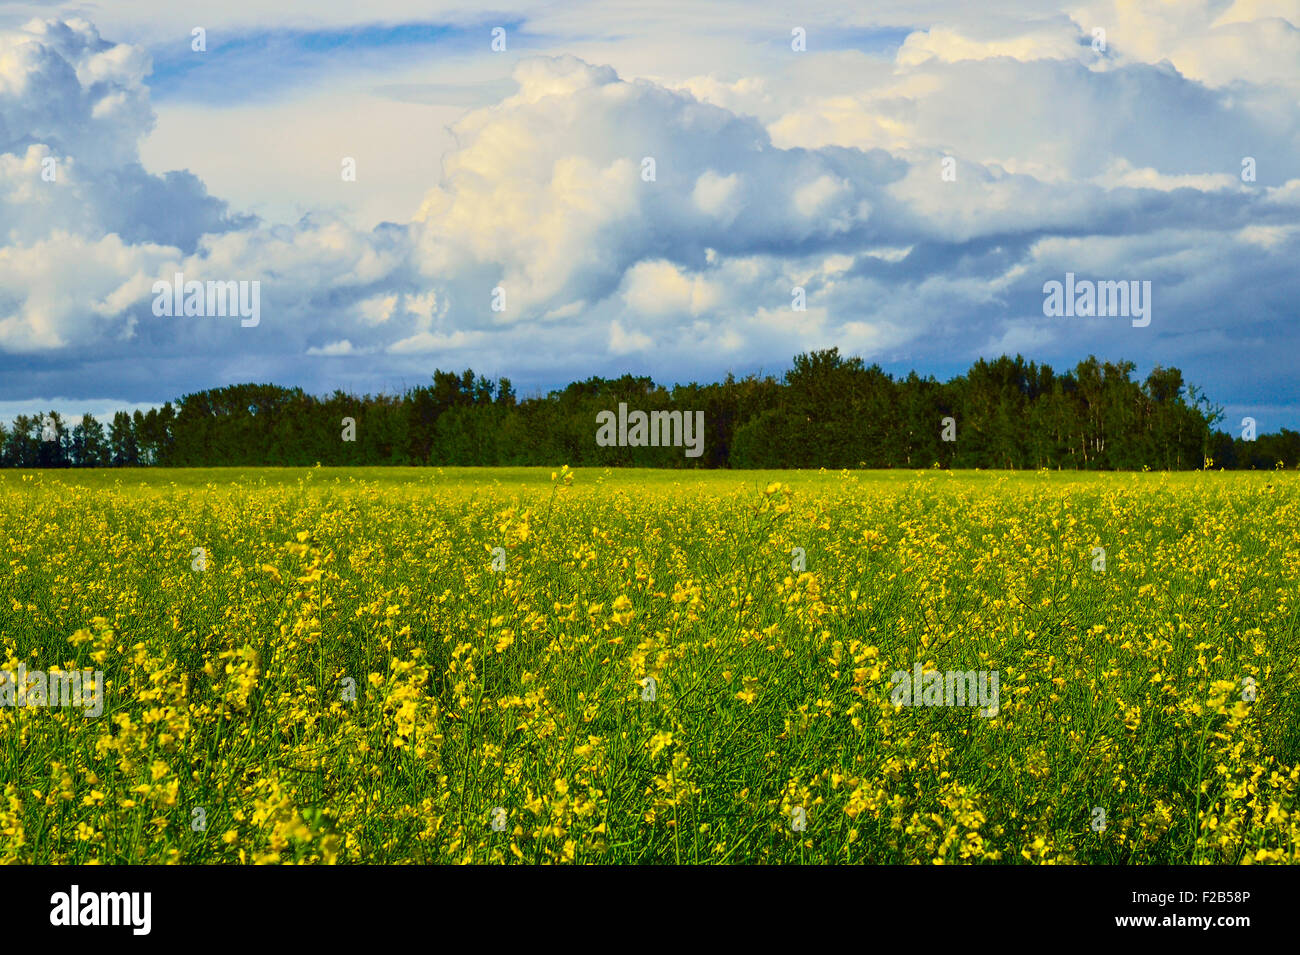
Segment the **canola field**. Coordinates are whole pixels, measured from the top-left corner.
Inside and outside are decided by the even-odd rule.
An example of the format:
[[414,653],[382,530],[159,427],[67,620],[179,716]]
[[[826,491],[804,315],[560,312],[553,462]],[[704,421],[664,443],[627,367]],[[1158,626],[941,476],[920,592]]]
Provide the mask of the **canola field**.
[[0,861],[15,863],[588,863],[1243,864],[1300,862],[1300,477],[1292,473],[1100,474],[952,472],[696,472],[318,468],[0,473]]

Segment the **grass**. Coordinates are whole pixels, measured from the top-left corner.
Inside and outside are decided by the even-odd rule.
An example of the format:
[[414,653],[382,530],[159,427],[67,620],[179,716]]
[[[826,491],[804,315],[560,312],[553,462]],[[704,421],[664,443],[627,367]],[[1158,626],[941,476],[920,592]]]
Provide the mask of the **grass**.
[[[1157,863],[1300,861],[1297,579],[1300,575],[1300,479],[1289,473],[1151,473],[578,471],[569,482],[547,469],[322,468],[0,472],[0,670],[102,670],[107,688],[102,716],[69,707],[0,706],[0,860],[24,862],[1004,862]],[[896,706],[894,674],[923,669],[998,674],[997,715],[969,706]]]

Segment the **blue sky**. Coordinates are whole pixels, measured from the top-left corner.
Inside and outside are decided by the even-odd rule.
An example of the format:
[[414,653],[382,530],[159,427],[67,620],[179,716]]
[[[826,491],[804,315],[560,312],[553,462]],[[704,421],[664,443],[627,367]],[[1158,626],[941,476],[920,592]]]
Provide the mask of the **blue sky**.
[[[378,77],[400,68],[418,68],[420,64],[476,46],[497,22],[485,22],[471,26],[424,22],[361,25],[314,30],[286,28],[215,33],[204,39],[205,55],[195,55],[192,44],[160,43],[149,47],[154,69],[149,80],[151,98],[156,105],[181,102],[225,109],[255,101],[274,101],[293,96],[307,86],[328,85],[344,58],[350,71],[365,70]],[[517,21],[501,23],[515,49],[526,49],[533,40]]]
[[[257,379],[323,392],[395,390],[426,380],[435,367],[510,376],[524,394],[594,375],[648,374],[666,383],[784,369],[797,351],[834,346],[894,371],[951,376],[978,358],[1017,353],[1064,370],[1089,355],[1137,362],[1138,373],[1173,364],[1225,408],[1228,429],[1250,414],[1264,431],[1300,427],[1300,390],[1294,372],[1300,326],[1300,0],[1197,0],[1053,5],[993,0],[977,9],[946,0],[821,5],[811,14],[780,4],[518,4],[485,11],[434,2],[223,4],[118,0],[111,4],[0,3],[0,418],[51,408],[70,414],[147,406],[204,388]],[[1069,273],[1095,281],[1151,282],[1151,323],[1044,315],[1044,285]],[[190,280],[260,282],[261,319],[155,316],[153,286],[180,271]]]

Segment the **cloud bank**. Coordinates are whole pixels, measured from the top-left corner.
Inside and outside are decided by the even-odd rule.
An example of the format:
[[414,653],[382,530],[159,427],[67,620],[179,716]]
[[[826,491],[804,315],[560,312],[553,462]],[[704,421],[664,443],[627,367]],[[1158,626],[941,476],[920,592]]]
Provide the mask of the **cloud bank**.
[[[1093,5],[1054,15],[1007,13],[975,26],[957,18],[913,31],[889,54],[810,44],[807,52],[776,48],[763,72],[638,77],[567,53],[513,58],[510,95],[460,112],[445,152],[412,160],[428,179],[405,219],[363,229],[326,203],[296,221],[272,222],[245,213],[186,170],[149,172],[140,149],[158,122],[150,98],[151,55],[141,46],[107,40],[84,18],[36,20],[0,36],[0,401],[54,395],[151,401],[231,381],[270,380],[317,390],[391,388],[425,379],[434,367],[472,367],[539,385],[631,370],[671,381],[782,367],[796,351],[835,345],[892,368],[942,372],[1006,350],[1068,366],[1088,354],[1175,365],[1234,410],[1269,407],[1267,426],[1300,424],[1300,397],[1293,382],[1300,241],[1300,18],[1293,3],[1238,0],[1235,4]],[[1043,285],[1066,275],[1152,282],[1152,323],[1143,329],[1120,320],[1045,317]],[[178,273],[197,280],[261,282],[261,322],[253,329],[223,317],[156,318],[151,288]],[[193,150],[238,149],[238,142],[193,142]],[[345,157],[315,157],[339,169]]]

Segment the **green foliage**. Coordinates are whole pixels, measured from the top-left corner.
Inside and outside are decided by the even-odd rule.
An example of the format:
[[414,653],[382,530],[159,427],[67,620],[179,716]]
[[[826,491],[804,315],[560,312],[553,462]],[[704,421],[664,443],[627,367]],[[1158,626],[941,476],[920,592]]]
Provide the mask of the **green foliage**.
[[[977,361],[967,372],[944,383],[912,373],[900,380],[834,348],[797,355],[781,380],[766,376],[664,387],[643,376],[595,377],[520,401],[510,380],[435,370],[430,383],[400,395],[356,396],[337,391],[325,399],[269,384],[240,384],[190,394],[145,413],[117,413],[107,431],[88,414],[72,429],[56,414],[20,417],[0,437],[0,466],[29,468],[167,466],[522,466],[553,465],[680,468],[980,468],[984,469],[1185,470],[1202,468],[1207,457],[1219,468],[1270,469],[1300,465],[1300,434],[1285,429],[1250,442],[1211,430],[1223,415],[1174,368],[1155,367],[1144,381],[1134,380],[1135,364],[1088,359],[1064,375],[1018,356]],[[616,410],[622,401],[630,410],[704,412],[704,453],[688,458],[680,447],[600,447],[595,440],[597,413]],[[955,422],[956,441],[942,440],[943,418]],[[343,440],[345,418],[355,422],[355,440]]]

